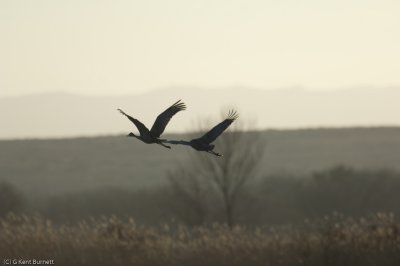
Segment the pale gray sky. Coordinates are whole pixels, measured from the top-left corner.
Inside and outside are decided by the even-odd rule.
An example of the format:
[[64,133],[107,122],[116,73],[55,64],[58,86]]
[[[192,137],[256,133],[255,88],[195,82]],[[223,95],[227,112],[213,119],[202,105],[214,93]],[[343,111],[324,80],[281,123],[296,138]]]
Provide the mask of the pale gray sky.
[[184,0],[154,1],[118,1],[80,0],[68,1],[40,0],[30,1],[1,0],[0,8],[0,96],[26,94],[53,91],[79,92],[89,94],[115,94],[136,93],[169,86],[193,86],[216,88],[242,85],[264,89],[271,89],[298,86],[311,89],[332,89],[358,86],[394,86],[400,84],[400,0],[338,0],[334,1],[306,0],[253,1],[213,0],[191,1]]

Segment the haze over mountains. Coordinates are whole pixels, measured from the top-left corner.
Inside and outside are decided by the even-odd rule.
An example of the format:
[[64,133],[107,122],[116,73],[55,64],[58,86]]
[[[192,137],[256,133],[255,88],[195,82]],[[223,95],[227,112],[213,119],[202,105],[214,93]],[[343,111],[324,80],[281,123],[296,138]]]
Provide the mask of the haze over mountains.
[[311,91],[297,88],[267,91],[238,87],[215,90],[182,87],[156,90],[145,94],[117,96],[88,96],[63,93],[48,93],[24,96],[0,98],[0,116],[1,126],[0,139],[63,137],[117,134],[136,131],[125,118],[117,112],[116,108],[120,107],[128,113],[150,126],[158,114],[178,99],[182,99],[188,106],[187,111],[180,113],[172,120],[167,129],[168,132],[183,132],[188,131],[192,128],[195,121],[200,118],[207,118],[213,123],[219,121],[222,109],[235,108],[239,110],[241,119],[255,121],[259,129],[272,128],[294,128],[323,127],[400,125],[400,107],[399,103],[400,95],[400,87],[382,88],[364,88],[329,91]]

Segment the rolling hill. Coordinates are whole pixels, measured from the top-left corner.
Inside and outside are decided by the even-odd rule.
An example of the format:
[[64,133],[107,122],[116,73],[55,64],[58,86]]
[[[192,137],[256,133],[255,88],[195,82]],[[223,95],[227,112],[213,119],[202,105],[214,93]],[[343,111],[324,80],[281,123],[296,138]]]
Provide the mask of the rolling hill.
[[[185,147],[175,146],[171,151],[156,145],[147,145],[121,135],[84,138],[9,140],[0,141],[0,181],[7,181],[13,183],[23,192],[32,195],[50,195],[73,191],[106,187],[120,187],[138,189],[165,184],[166,172],[184,160],[190,150]],[[348,128],[326,129],[288,130],[268,130],[262,132],[266,147],[260,176],[276,174],[301,175],[340,164],[369,169],[384,168],[400,170],[400,128]],[[169,135],[170,138],[186,138],[181,135]]]

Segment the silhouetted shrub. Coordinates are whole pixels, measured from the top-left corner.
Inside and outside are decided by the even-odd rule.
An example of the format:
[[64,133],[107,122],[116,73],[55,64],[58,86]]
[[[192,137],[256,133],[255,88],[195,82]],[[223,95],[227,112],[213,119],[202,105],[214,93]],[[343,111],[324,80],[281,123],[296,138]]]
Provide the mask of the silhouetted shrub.
[[21,193],[12,185],[6,182],[1,182],[0,185],[0,216],[3,216],[10,212],[18,212],[22,210],[25,204],[24,198],[23,197]]

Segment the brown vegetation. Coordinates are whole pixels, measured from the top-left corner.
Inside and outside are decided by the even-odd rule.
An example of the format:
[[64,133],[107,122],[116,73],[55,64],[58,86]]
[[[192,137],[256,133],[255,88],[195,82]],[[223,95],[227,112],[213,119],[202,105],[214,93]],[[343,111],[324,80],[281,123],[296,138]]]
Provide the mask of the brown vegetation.
[[10,215],[0,221],[0,258],[54,259],[56,265],[253,265],[387,265],[399,265],[400,257],[400,224],[395,223],[393,215],[378,214],[368,219],[354,220],[335,215],[313,222],[305,222],[302,226],[271,228],[249,228],[234,226],[231,230],[227,226],[215,224],[208,227],[195,227],[191,228],[180,226],[172,228],[166,226],[157,229],[145,228],[136,225],[133,220],[123,221],[115,217],[92,220],[74,225],[54,225],[49,221],[41,218]]

